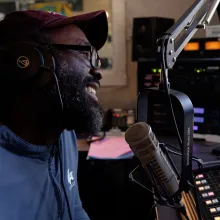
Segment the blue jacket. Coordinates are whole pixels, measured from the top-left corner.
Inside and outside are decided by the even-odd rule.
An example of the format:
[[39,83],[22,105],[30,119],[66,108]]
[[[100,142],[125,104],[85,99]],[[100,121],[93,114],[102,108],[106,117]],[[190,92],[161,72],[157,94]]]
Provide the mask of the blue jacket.
[[59,142],[56,146],[40,146],[29,144],[17,136],[5,126],[0,126],[0,220],[87,220],[89,219],[82,207],[79,195],[77,183],[77,174],[78,154],[76,142],[76,137],[74,131],[64,131],[61,135]]

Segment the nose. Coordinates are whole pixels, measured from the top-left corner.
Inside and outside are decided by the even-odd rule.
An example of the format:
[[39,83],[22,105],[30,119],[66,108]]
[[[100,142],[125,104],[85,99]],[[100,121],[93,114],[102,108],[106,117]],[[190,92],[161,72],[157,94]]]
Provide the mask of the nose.
[[91,68],[90,73],[91,75],[98,80],[101,80],[103,77],[103,75],[100,69],[99,70],[95,69],[96,70],[92,69]]

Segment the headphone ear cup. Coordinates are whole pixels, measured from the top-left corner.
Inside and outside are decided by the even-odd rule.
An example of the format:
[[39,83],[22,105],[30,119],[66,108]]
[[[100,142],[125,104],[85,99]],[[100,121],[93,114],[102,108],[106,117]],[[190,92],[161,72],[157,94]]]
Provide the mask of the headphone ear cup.
[[4,50],[2,50],[0,60],[0,64],[3,68],[2,69],[2,73],[0,73],[0,77],[2,77],[9,81],[14,82],[17,84],[21,83],[21,87],[22,86],[33,88],[41,87],[48,83],[55,76],[53,76],[55,69],[55,62],[53,57],[47,48],[27,42],[21,42],[14,45]]
[[[37,48],[30,44],[24,43],[20,43],[9,48],[6,53],[5,59],[5,63],[6,67],[5,70],[7,74],[7,78],[9,77],[13,80],[23,81],[27,81],[32,78],[40,71],[42,66],[44,66],[44,59],[41,53]],[[9,63],[8,67],[7,63]]]

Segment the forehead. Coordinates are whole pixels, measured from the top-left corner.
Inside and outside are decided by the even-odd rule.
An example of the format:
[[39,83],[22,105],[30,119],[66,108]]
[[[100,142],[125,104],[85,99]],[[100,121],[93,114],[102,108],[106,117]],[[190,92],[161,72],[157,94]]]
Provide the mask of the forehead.
[[46,35],[47,35],[52,39],[53,43],[60,44],[76,44],[78,45],[89,44],[89,42],[86,36],[82,30],[75,25],[71,24],[63,27],[58,28],[45,31]]

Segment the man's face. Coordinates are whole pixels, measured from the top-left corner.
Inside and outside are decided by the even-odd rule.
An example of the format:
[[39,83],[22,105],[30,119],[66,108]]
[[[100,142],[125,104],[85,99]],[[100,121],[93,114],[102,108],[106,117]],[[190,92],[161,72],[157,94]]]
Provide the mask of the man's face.
[[[102,77],[101,73],[96,70],[92,70],[90,62],[88,58],[88,52],[82,52],[70,50],[57,50],[53,52],[56,63],[56,73],[58,80],[63,103],[63,121],[65,129],[71,130],[74,129],[78,133],[94,134],[100,131],[102,124],[102,110],[98,102],[98,100],[95,94],[99,84],[99,81]],[[90,44],[83,32],[75,26],[69,25],[62,29],[62,31],[59,30],[51,32],[54,45],[55,44],[86,45]],[[48,92],[51,98],[57,100],[58,98],[57,86],[54,84]]]

